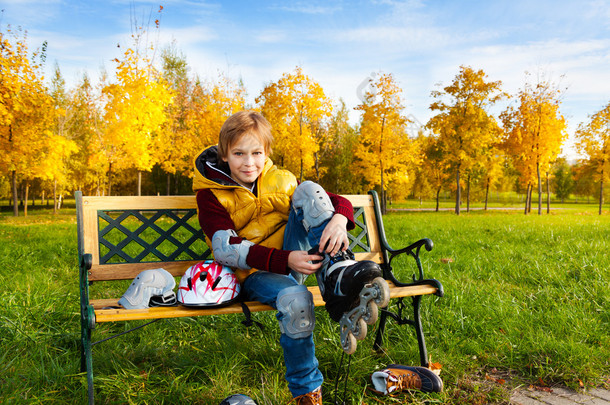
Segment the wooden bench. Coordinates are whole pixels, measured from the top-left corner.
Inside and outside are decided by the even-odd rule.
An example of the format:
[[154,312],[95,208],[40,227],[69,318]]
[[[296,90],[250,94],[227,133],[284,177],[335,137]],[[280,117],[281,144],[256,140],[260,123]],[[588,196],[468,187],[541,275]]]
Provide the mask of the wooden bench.
[[[209,309],[195,309],[182,306],[158,307],[127,310],[118,306],[118,300],[129,284],[142,270],[162,268],[179,278],[188,267],[211,256],[198,222],[195,196],[115,197],[87,197],[76,191],[80,285],[81,333],[81,371],[87,373],[89,403],[94,403],[92,346],[107,339],[92,343],[92,335],[97,323],[137,320],[156,320],[168,318],[232,314],[242,314],[242,306],[238,303],[226,307]],[[390,247],[386,239],[377,194],[372,190],[368,195],[346,195],[353,205],[356,229],[350,232],[350,248],[355,254],[357,260],[371,260],[379,263],[390,286],[392,300],[388,308],[381,311],[374,347],[380,349],[388,318],[414,327],[418,341],[421,366],[428,366],[427,351],[420,318],[420,302],[423,295],[433,294],[443,297],[443,287],[437,279],[425,279],[419,254],[422,247],[429,251],[434,247],[430,239],[422,239],[407,247],[395,250]],[[416,270],[410,283],[402,283],[395,278],[392,267],[392,260],[401,253],[414,257]],[[92,284],[123,281],[116,296],[92,298]],[[273,310],[270,306],[255,302],[246,302],[251,312]],[[313,294],[316,307],[324,304],[318,289],[315,285],[308,288]],[[407,307],[403,300],[411,296],[411,314],[408,318],[403,312]],[[104,287],[104,295],[110,289]]]

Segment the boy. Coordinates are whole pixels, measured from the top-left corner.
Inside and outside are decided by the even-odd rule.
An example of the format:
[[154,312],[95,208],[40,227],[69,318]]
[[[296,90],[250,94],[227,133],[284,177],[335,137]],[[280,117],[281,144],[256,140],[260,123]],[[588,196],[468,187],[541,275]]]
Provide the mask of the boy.
[[[288,171],[279,169],[270,161],[272,138],[270,125],[261,114],[253,111],[241,111],[229,117],[221,128],[218,145],[207,148],[196,157],[193,188],[196,192],[200,224],[213,251],[215,260],[234,269],[247,300],[256,300],[276,308],[281,331],[280,343],[283,349],[288,386],[297,404],[322,404],[321,386],[324,378],[318,368],[313,339],[314,324],[313,297],[302,282],[306,276],[317,272],[318,280],[327,308],[333,319],[338,320],[347,307],[332,293],[342,292],[343,283],[364,277],[369,280],[382,274],[379,268],[374,262],[356,262],[345,256],[349,243],[347,231],[354,228],[353,209],[350,202],[342,197],[326,192],[317,184],[307,181],[299,185],[294,175]],[[333,280],[325,275],[330,265],[329,260],[333,265]]]

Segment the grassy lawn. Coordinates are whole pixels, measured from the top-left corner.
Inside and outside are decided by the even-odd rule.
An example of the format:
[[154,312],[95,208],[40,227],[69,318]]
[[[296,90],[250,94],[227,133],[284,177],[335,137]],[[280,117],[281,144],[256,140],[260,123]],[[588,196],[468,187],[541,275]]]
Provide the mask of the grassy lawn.
[[[475,211],[458,217],[448,212],[393,212],[384,217],[388,239],[396,249],[425,236],[433,239],[436,248],[422,254],[426,275],[440,280],[445,288],[445,297],[424,297],[422,310],[429,353],[433,362],[441,364],[445,390],[443,394],[402,394],[393,398],[377,396],[369,391],[370,373],[392,362],[416,366],[418,359],[416,340],[409,328],[389,322],[383,354],[372,352],[373,330],[352,358],[348,393],[353,403],[379,404],[420,403],[506,403],[515,384],[566,384],[574,388],[604,385],[610,377],[610,231],[610,215],[597,216],[594,209],[557,209],[550,215],[525,215],[520,211]],[[30,216],[14,218],[6,211],[0,214],[0,351],[0,403],[84,403],[86,399],[86,379],[79,372],[79,321],[75,210],[68,208],[55,217],[49,210],[30,210]],[[236,392],[248,393],[261,404],[278,405],[291,400],[285,383],[277,323],[272,312],[254,314],[265,330],[241,326],[242,317],[225,316],[163,320],[141,330],[94,346],[94,368],[97,403],[171,403],[218,404],[222,398]],[[341,355],[337,325],[328,320],[323,308],[317,308],[316,344],[318,357],[325,379],[325,401],[331,403]],[[145,323],[131,322],[124,324],[99,324],[94,332],[94,341]],[[404,281],[409,278],[414,266],[404,258],[396,262],[395,270]]]

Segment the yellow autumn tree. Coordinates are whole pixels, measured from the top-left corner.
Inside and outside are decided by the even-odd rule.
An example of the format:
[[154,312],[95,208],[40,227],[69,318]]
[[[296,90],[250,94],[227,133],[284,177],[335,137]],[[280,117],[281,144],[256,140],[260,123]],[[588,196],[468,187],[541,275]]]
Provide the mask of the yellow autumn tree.
[[331,115],[332,105],[319,84],[303,73],[302,68],[298,65],[293,73],[286,73],[276,82],[268,84],[256,99],[262,113],[272,125],[274,138],[273,160],[295,173],[299,173],[300,181],[306,176],[314,175],[319,178],[314,172],[319,158],[318,153],[327,118]]
[[601,216],[604,199],[604,183],[610,179],[610,103],[601,110],[591,116],[589,122],[580,124],[576,133],[577,142],[576,144],[578,152],[585,157],[583,166],[591,167],[594,171],[594,180],[599,182],[599,213]]
[[83,75],[80,81],[67,95],[68,103],[71,112],[67,124],[67,130],[72,140],[77,143],[77,151],[69,162],[73,182],[76,188],[95,195],[102,195],[104,187],[103,183],[107,167],[103,153],[97,146],[100,138],[99,134],[103,133],[102,112],[98,104],[99,96],[87,75]]
[[37,177],[52,182],[52,186],[54,205],[54,214],[59,209],[58,196],[58,191],[63,191],[68,188],[71,178],[69,171],[71,156],[78,151],[78,145],[72,139],[72,134],[70,130],[70,124],[74,111],[74,107],[69,101],[65,88],[65,82],[62,76],[58,65],[56,64],[50,92],[54,108],[52,133],[46,140],[47,145],[44,149],[43,154],[38,161],[40,175]]
[[419,167],[420,174],[430,186],[433,190],[436,203],[436,212],[439,212],[440,202],[440,194],[443,188],[447,186],[451,180],[451,168],[447,160],[444,156],[444,150],[438,136],[431,135],[429,136],[420,136],[421,149],[423,157],[422,163]]
[[[116,82],[108,84],[101,90],[105,100],[104,113],[105,127],[100,142],[100,147],[103,151],[108,164],[109,185],[114,171],[134,168],[138,173],[137,195],[141,195],[141,175],[143,171],[150,171],[155,163],[153,148],[155,137],[167,119],[166,110],[173,99],[173,92],[154,66],[152,57],[148,56],[152,51],[153,46],[141,43],[145,37],[145,31],[140,29],[132,36],[134,44],[124,52],[122,59],[116,59]],[[110,185],[108,194],[112,193]]]
[[406,127],[407,119],[403,114],[404,109],[401,99],[402,91],[395,81],[392,74],[379,73],[372,81],[363,95],[364,101],[355,109],[362,111],[359,139],[355,149],[355,171],[362,176],[367,187],[371,188],[379,187],[381,192],[382,213],[386,212],[387,189],[391,189],[393,198],[406,197],[408,192],[409,170],[409,165],[414,164],[417,157],[412,151],[413,143],[407,136]]
[[17,193],[18,177],[26,181],[26,207],[29,182],[40,174],[36,165],[47,144],[53,117],[53,103],[43,83],[41,64],[44,58],[44,53],[35,52],[32,57],[28,54],[27,35],[21,31],[13,32],[9,27],[6,32],[0,31],[0,101],[0,171],[11,178],[14,216],[18,216]]
[[342,99],[339,104],[335,109],[327,128],[327,138],[320,146],[320,160],[321,164],[326,170],[322,170],[319,183],[328,191],[339,194],[354,194],[360,191],[353,172],[353,151],[357,141],[357,131],[349,124],[349,111],[344,101]]
[[482,157],[483,176],[485,192],[484,203],[484,208],[487,212],[489,199],[489,194],[500,181],[503,176],[503,170],[506,157],[502,149],[497,145],[493,145],[488,151],[486,155]]
[[192,160],[196,154],[205,148],[218,142],[218,138],[222,125],[229,116],[245,108],[245,89],[241,82],[236,82],[222,73],[214,80],[210,80],[202,81],[197,78],[195,81],[192,97],[193,114],[191,118],[192,126],[193,146],[189,162],[189,175],[192,176]]
[[525,86],[516,96],[519,102],[518,106],[509,106],[501,115],[504,126],[505,138],[503,147],[515,162],[515,167],[520,171],[522,184],[527,187],[527,193],[525,214],[529,211],[533,186],[537,180],[538,190],[538,215],[542,214],[542,173],[548,173],[561,150],[562,143],[567,139],[566,122],[559,110],[562,93],[557,84],[540,77],[535,85],[526,82]]
[[487,153],[490,147],[498,141],[501,135],[498,125],[494,117],[487,112],[488,108],[504,96],[500,89],[501,81],[487,81],[487,76],[483,70],[476,71],[470,67],[461,66],[459,74],[455,77],[451,85],[444,87],[442,91],[434,91],[430,94],[436,100],[431,104],[430,109],[439,113],[429,120],[426,126],[439,136],[439,140],[443,148],[443,155],[454,171],[456,183],[456,196],[455,213],[460,215],[461,197],[461,187],[460,176],[465,173],[469,176],[479,158]]
[[162,129],[155,138],[153,149],[156,156],[156,160],[166,175],[166,193],[170,196],[171,184],[171,177],[181,173],[191,166],[190,157],[194,148],[191,130],[190,119],[194,113],[191,102],[192,84],[188,77],[188,67],[185,56],[178,52],[174,42],[170,46],[163,48],[161,53],[162,67],[162,74],[168,85],[174,93],[173,103],[169,104],[166,109],[167,119]]

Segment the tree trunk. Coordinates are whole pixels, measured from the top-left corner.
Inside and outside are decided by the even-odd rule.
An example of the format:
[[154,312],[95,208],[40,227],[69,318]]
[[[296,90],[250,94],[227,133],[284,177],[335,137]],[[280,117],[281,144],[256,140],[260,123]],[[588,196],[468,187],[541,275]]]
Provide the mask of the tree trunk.
[[56,215],[57,213],[58,208],[57,189],[57,182],[55,179],[53,187],[54,203],[53,214]]
[[436,197],[436,212],[439,212],[439,203],[441,188],[440,186],[437,190]]
[[540,165],[541,164],[537,163],[537,169],[538,189],[538,214],[541,215],[542,205],[542,187],[540,171]]
[[168,197],[170,194],[171,177],[170,173],[167,173],[166,182],[166,191]]
[[16,176],[16,172],[14,169],[12,172],[12,183],[13,203],[13,214],[16,218],[18,215],[18,200],[17,191]]
[[28,200],[29,192],[29,183],[26,182],[25,186],[24,199],[24,216],[27,217]]
[[112,163],[109,164],[108,175],[108,191],[107,195],[109,196],[113,195],[111,194],[112,180]]
[[532,184],[529,191],[528,204],[528,213],[531,213],[533,192],[533,184]]
[[487,211],[488,209],[488,201],[490,185],[490,181],[488,177],[486,185],[485,200],[484,210]]
[[602,169],[602,173],[601,180],[599,183],[599,215],[603,214],[602,213],[602,207],[604,204],[604,169]]
[[531,185],[529,182],[526,190],[525,203],[524,214],[527,215],[528,213],[528,207],[530,195],[530,189]]
[[139,170],[138,169],[137,176],[137,196],[141,196],[141,188],[142,176],[142,172]]
[[461,192],[460,185],[460,166],[459,163],[456,172],[456,197],[455,214],[460,215]]
[[318,153],[317,151],[314,155],[315,163],[316,181],[319,185],[320,181],[320,177],[319,162],[319,158]]
[[467,211],[469,214],[470,210],[470,182],[471,178],[470,174],[468,174],[467,181]]
[[550,214],[550,193],[549,178],[549,174],[550,173],[546,172],[546,184],[547,202],[547,214]]

